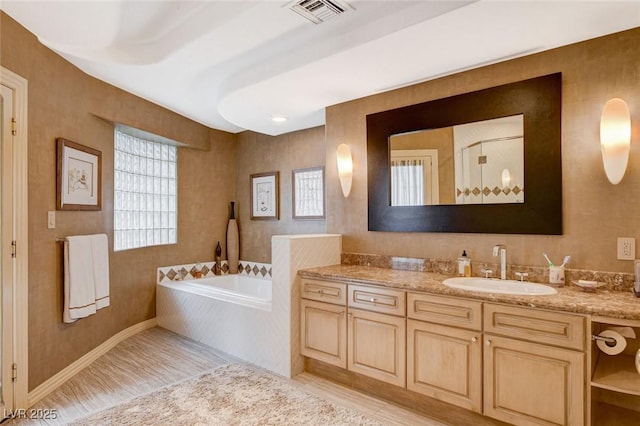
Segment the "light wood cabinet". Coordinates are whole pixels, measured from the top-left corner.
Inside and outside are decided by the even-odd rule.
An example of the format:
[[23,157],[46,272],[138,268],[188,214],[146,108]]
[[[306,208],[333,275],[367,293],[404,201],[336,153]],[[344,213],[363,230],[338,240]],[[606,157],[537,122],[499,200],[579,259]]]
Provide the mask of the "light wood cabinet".
[[[388,383],[516,425],[588,425],[586,355],[590,335],[586,316],[444,296],[380,287],[303,279],[301,310],[302,354],[309,357]],[[591,386],[605,386],[603,380]]]
[[343,368],[347,367],[346,284],[338,282],[306,279],[302,280],[300,312],[300,322],[301,354]]
[[346,360],[347,346],[346,307],[307,300],[301,300],[301,354],[339,367],[346,368],[347,364]]
[[348,324],[348,370],[402,387],[406,384],[405,364],[406,318],[355,309],[350,309]]
[[310,279],[304,278],[302,282],[301,298],[345,306],[346,306],[346,290],[347,286],[343,283]]
[[348,301],[347,303],[350,308],[360,309],[404,317],[406,314],[406,292],[394,289],[372,287],[356,285],[348,285]]
[[608,355],[599,350],[595,342],[592,344],[590,392],[591,400],[591,424],[595,426],[635,426],[640,424],[640,371],[635,368],[635,357],[640,348],[640,320],[626,320],[600,317],[592,318],[592,333],[597,335],[604,330],[616,327],[623,327],[634,334],[636,338],[626,337],[627,344],[622,353],[615,355]]
[[584,350],[587,342],[585,330],[586,318],[582,316],[526,308],[484,303],[484,332],[501,335],[529,341],[579,350]]
[[516,425],[585,425],[585,373],[586,320],[584,316],[512,306],[484,303],[484,375],[483,380],[484,414]]
[[437,324],[448,325],[473,330],[482,331],[482,302],[450,297],[432,295],[423,293],[415,293],[409,292],[407,295],[407,317],[414,319]]
[[466,330],[409,319],[407,323],[407,389],[465,408],[482,413],[482,334],[476,331]]
[[585,399],[584,353],[570,350],[497,336],[486,335],[484,345],[484,414],[500,420],[519,425],[584,425]]

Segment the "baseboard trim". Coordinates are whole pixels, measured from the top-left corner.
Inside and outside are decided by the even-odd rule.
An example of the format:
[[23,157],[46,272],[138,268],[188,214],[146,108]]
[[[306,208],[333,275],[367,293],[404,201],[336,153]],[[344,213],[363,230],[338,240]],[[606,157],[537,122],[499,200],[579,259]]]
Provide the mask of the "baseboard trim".
[[140,332],[157,326],[157,318],[154,318],[141,322],[119,332],[56,374],[41,384],[32,391],[28,393],[27,403],[29,408],[32,406],[64,383],[105,353],[124,340]]

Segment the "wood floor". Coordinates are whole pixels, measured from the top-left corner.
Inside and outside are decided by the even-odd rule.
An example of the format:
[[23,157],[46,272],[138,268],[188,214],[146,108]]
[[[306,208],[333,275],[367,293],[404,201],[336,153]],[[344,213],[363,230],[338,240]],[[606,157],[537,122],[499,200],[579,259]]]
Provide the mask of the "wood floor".
[[[43,425],[64,424],[89,414],[115,405],[219,366],[238,361],[232,357],[158,327],[142,332],[122,342],[35,405],[34,409],[56,409],[56,420],[11,420],[2,425]],[[387,402],[379,400],[304,372],[290,381],[307,392],[339,405],[354,409],[387,425],[416,425],[441,426],[441,423]]]

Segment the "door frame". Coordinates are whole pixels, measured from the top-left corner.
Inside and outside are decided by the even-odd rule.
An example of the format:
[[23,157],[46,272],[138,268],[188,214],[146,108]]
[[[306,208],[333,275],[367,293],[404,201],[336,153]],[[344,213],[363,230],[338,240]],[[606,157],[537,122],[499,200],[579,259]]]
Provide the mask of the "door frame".
[[28,136],[28,128],[27,124],[28,110],[28,83],[26,79],[0,65],[0,83],[13,91],[14,99],[14,116],[16,120],[13,153],[13,170],[14,212],[16,249],[14,287],[13,293],[14,297],[14,361],[17,365],[17,380],[14,385],[14,400],[15,408],[28,408],[28,260]]

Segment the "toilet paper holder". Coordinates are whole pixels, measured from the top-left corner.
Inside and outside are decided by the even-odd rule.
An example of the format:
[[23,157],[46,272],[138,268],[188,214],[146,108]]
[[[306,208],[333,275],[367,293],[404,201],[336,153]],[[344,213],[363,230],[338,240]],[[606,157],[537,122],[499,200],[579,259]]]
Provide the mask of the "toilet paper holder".
[[615,345],[616,344],[616,340],[615,339],[611,337],[606,337],[597,335],[593,334],[595,335],[592,335],[592,341],[596,341],[599,340],[611,345]]

